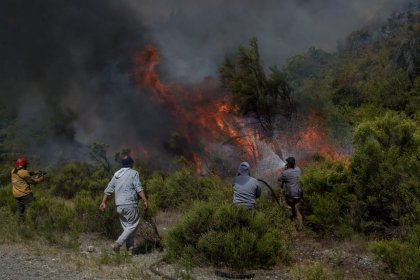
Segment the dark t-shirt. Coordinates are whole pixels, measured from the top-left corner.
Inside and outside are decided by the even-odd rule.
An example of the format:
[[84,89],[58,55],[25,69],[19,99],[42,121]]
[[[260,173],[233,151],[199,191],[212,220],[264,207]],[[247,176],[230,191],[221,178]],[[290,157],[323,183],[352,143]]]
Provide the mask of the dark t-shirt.
[[303,194],[303,191],[300,185],[299,181],[301,174],[301,170],[298,166],[294,168],[290,168],[285,170],[279,179],[280,181],[285,182],[286,196],[297,199],[302,198]]

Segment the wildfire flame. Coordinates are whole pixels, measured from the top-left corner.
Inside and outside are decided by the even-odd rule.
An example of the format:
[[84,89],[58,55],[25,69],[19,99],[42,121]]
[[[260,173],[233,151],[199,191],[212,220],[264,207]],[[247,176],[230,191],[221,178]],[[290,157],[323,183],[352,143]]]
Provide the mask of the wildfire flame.
[[192,149],[190,156],[196,164],[197,168],[201,168],[201,162],[199,157],[194,150],[198,148],[205,149],[206,144],[213,141],[218,141],[222,142],[227,138],[236,145],[241,147],[245,154],[249,157],[255,156],[255,144],[250,137],[243,136],[241,131],[245,129],[245,125],[241,118],[238,116],[239,108],[231,103],[230,99],[221,93],[215,80],[211,79],[207,79],[201,84],[191,88],[174,83],[170,83],[166,84],[162,83],[156,69],[161,57],[154,46],[148,45],[140,52],[135,55],[134,60],[134,77],[139,88],[147,88],[146,92],[150,93],[156,101],[163,104],[171,113],[177,121],[180,132]]
[[[200,84],[192,87],[185,86],[172,82],[163,84],[156,69],[160,61],[160,56],[155,46],[149,45],[134,56],[134,79],[141,92],[150,93],[153,99],[162,104],[170,111],[177,123],[179,132],[185,139],[189,147],[185,155],[195,162],[198,173],[202,168],[202,160],[199,153],[206,150],[209,143],[215,142],[232,144],[240,148],[244,154],[244,158],[256,162],[266,155],[260,151],[268,149],[261,149],[262,141],[258,131],[248,126],[243,118],[239,114],[239,108],[231,102],[228,96],[222,94],[216,81],[209,78]],[[343,159],[331,146],[323,142],[323,133],[324,129],[320,118],[312,117],[309,125],[298,133],[299,140],[296,146],[296,150],[302,149],[329,155],[334,159]],[[274,145],[277,143],[265,143],[264,145]],[[270,141],[277,141],[273,137]]]
[[325,132],[326,130],[323,117],[319,114],[312,112],[308,117],[308,124],[305,128],[300,131],[298,135],[299,139],[297,145],[296,144],[297,149],[301,149],[311,154],[318,153],[324,156],[326,156],[335,161],[338,160],[345,162],[347,162],[347,156],[339,152],[333,144],[329,143],[328,139]]

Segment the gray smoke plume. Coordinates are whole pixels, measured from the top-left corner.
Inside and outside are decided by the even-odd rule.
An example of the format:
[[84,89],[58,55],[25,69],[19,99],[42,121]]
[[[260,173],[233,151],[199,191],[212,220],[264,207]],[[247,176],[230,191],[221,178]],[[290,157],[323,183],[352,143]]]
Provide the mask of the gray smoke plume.
[[266,65],[281,64],[292,55],[305,52],[311,45],[329,51],[335,50],[338,41],[343,40],[349,33],[366,25],[383,21],[395,11],[400,10],[408,4],[411,0],[357,0],[353,1],[337,0],[316,1],[312,0],[288,0],[284,1],[272,0],[263,0],[259,1],[249,0],[219,0],[207,1],[185,0],[136,1],[129,1],[133,8],[137,9],[144,19],[147,26],[153,30],[152,35],[164,57],[171,78],[188,82],[195,82],[201,80],[203,76],[215,74],[219,65],[226,54],[236,50],[240,44],[247,44],[249,38],[255,36],[259,39],[262,56]]
[[0,80],[1,108],[10,110],[18,121],[14,124],[16,133],[8,132],[8,136],[27,140],[20,144],[12,144],[15,153],[23,152],[25,144],[31,151],[37,149],[54,156],[57,147],[67,147],[62,150],[74,155],[71,147],[79,147],[95,141],[107,143],[115,150],[127,147],[163,151],[164,142],[176,127],[172,116],[163,108],[137,89],[131,76],[133,55],[147,44],[155,44],[163,56],[161,70],[166,81],[174,80],[181,83],[194,83],[208,76],[217,76],[217,68],[226,54],[235,52],[240,44],[245,44],[251,36],[257,36],[260,42],[260,48],[266,64],[282,64],[287,57],[305,50],[312,45],[331,51],[348,33],[369,23],[383,19],[407,4],[409,0],[359,0],[355,1],[335,0],[320,1],[306,0],[287,1],[267,0],[198,1],[192,0],[120,0],[81,0],[67,1],[45,0],[32,1],[18,0],[1,0],[0,6]]

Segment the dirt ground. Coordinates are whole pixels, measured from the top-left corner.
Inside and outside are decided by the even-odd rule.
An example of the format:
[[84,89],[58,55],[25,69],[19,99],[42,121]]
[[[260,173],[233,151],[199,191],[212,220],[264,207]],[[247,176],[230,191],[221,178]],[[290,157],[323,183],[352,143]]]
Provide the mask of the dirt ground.
[[[124,252],[119,255],[114,254],[110,247],[112,240],[105,240],[95,235],[86,235],[81,238],[79,251],[59,249],[41,244],[24,245],[20,244],[0,244],[0,279],[70,279],[75,280],[88,279],[165,279],[160,275],[166,275],[175,279],[206,279],[215,280],[226,279],[215,274],[215,269],[210,267],[197,268],[187,271],[183,268],[159,262],[163,256],[163,252],[156,250],[146,253],[129,256]],[[254,274],[254,279],[258,280],[275,279],[292,279],[296,270],[302,269],[315,263],[319,263],[334,275],[340,275],[346,279],[393,279],[392,275],[386,274],[384,265],[375,261],[372,256],[364,253],[365,241],[342,242],[330,240],[317,240],[304,233],[296,233],[292,247],[295,262],[290,266],[279,266],[269,270],[248,271],[249,274]],[[159,233],[163,233],[174,224],[180,218],[180,213],[160,213],[155,219]],[[153,265],[155,273],[149,268]]]

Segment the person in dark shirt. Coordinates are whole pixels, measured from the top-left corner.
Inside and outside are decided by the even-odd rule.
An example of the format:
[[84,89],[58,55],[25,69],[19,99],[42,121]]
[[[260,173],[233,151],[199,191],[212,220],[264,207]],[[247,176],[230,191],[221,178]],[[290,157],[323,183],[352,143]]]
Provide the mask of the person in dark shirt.
[[291,207],[292,213],[292,218],[296,220],[296,230],[301,231],[303,226],[302,223],[302,216],[300,212],[300,208],[302,204],[303,198],[303,189],[301,188],[299,180],[301,175],[301,169],[296,166],[295,157],[288,157],[286,160],[286,166],[279,179],[282,185],[285,189],[285,193],[286,203]]

